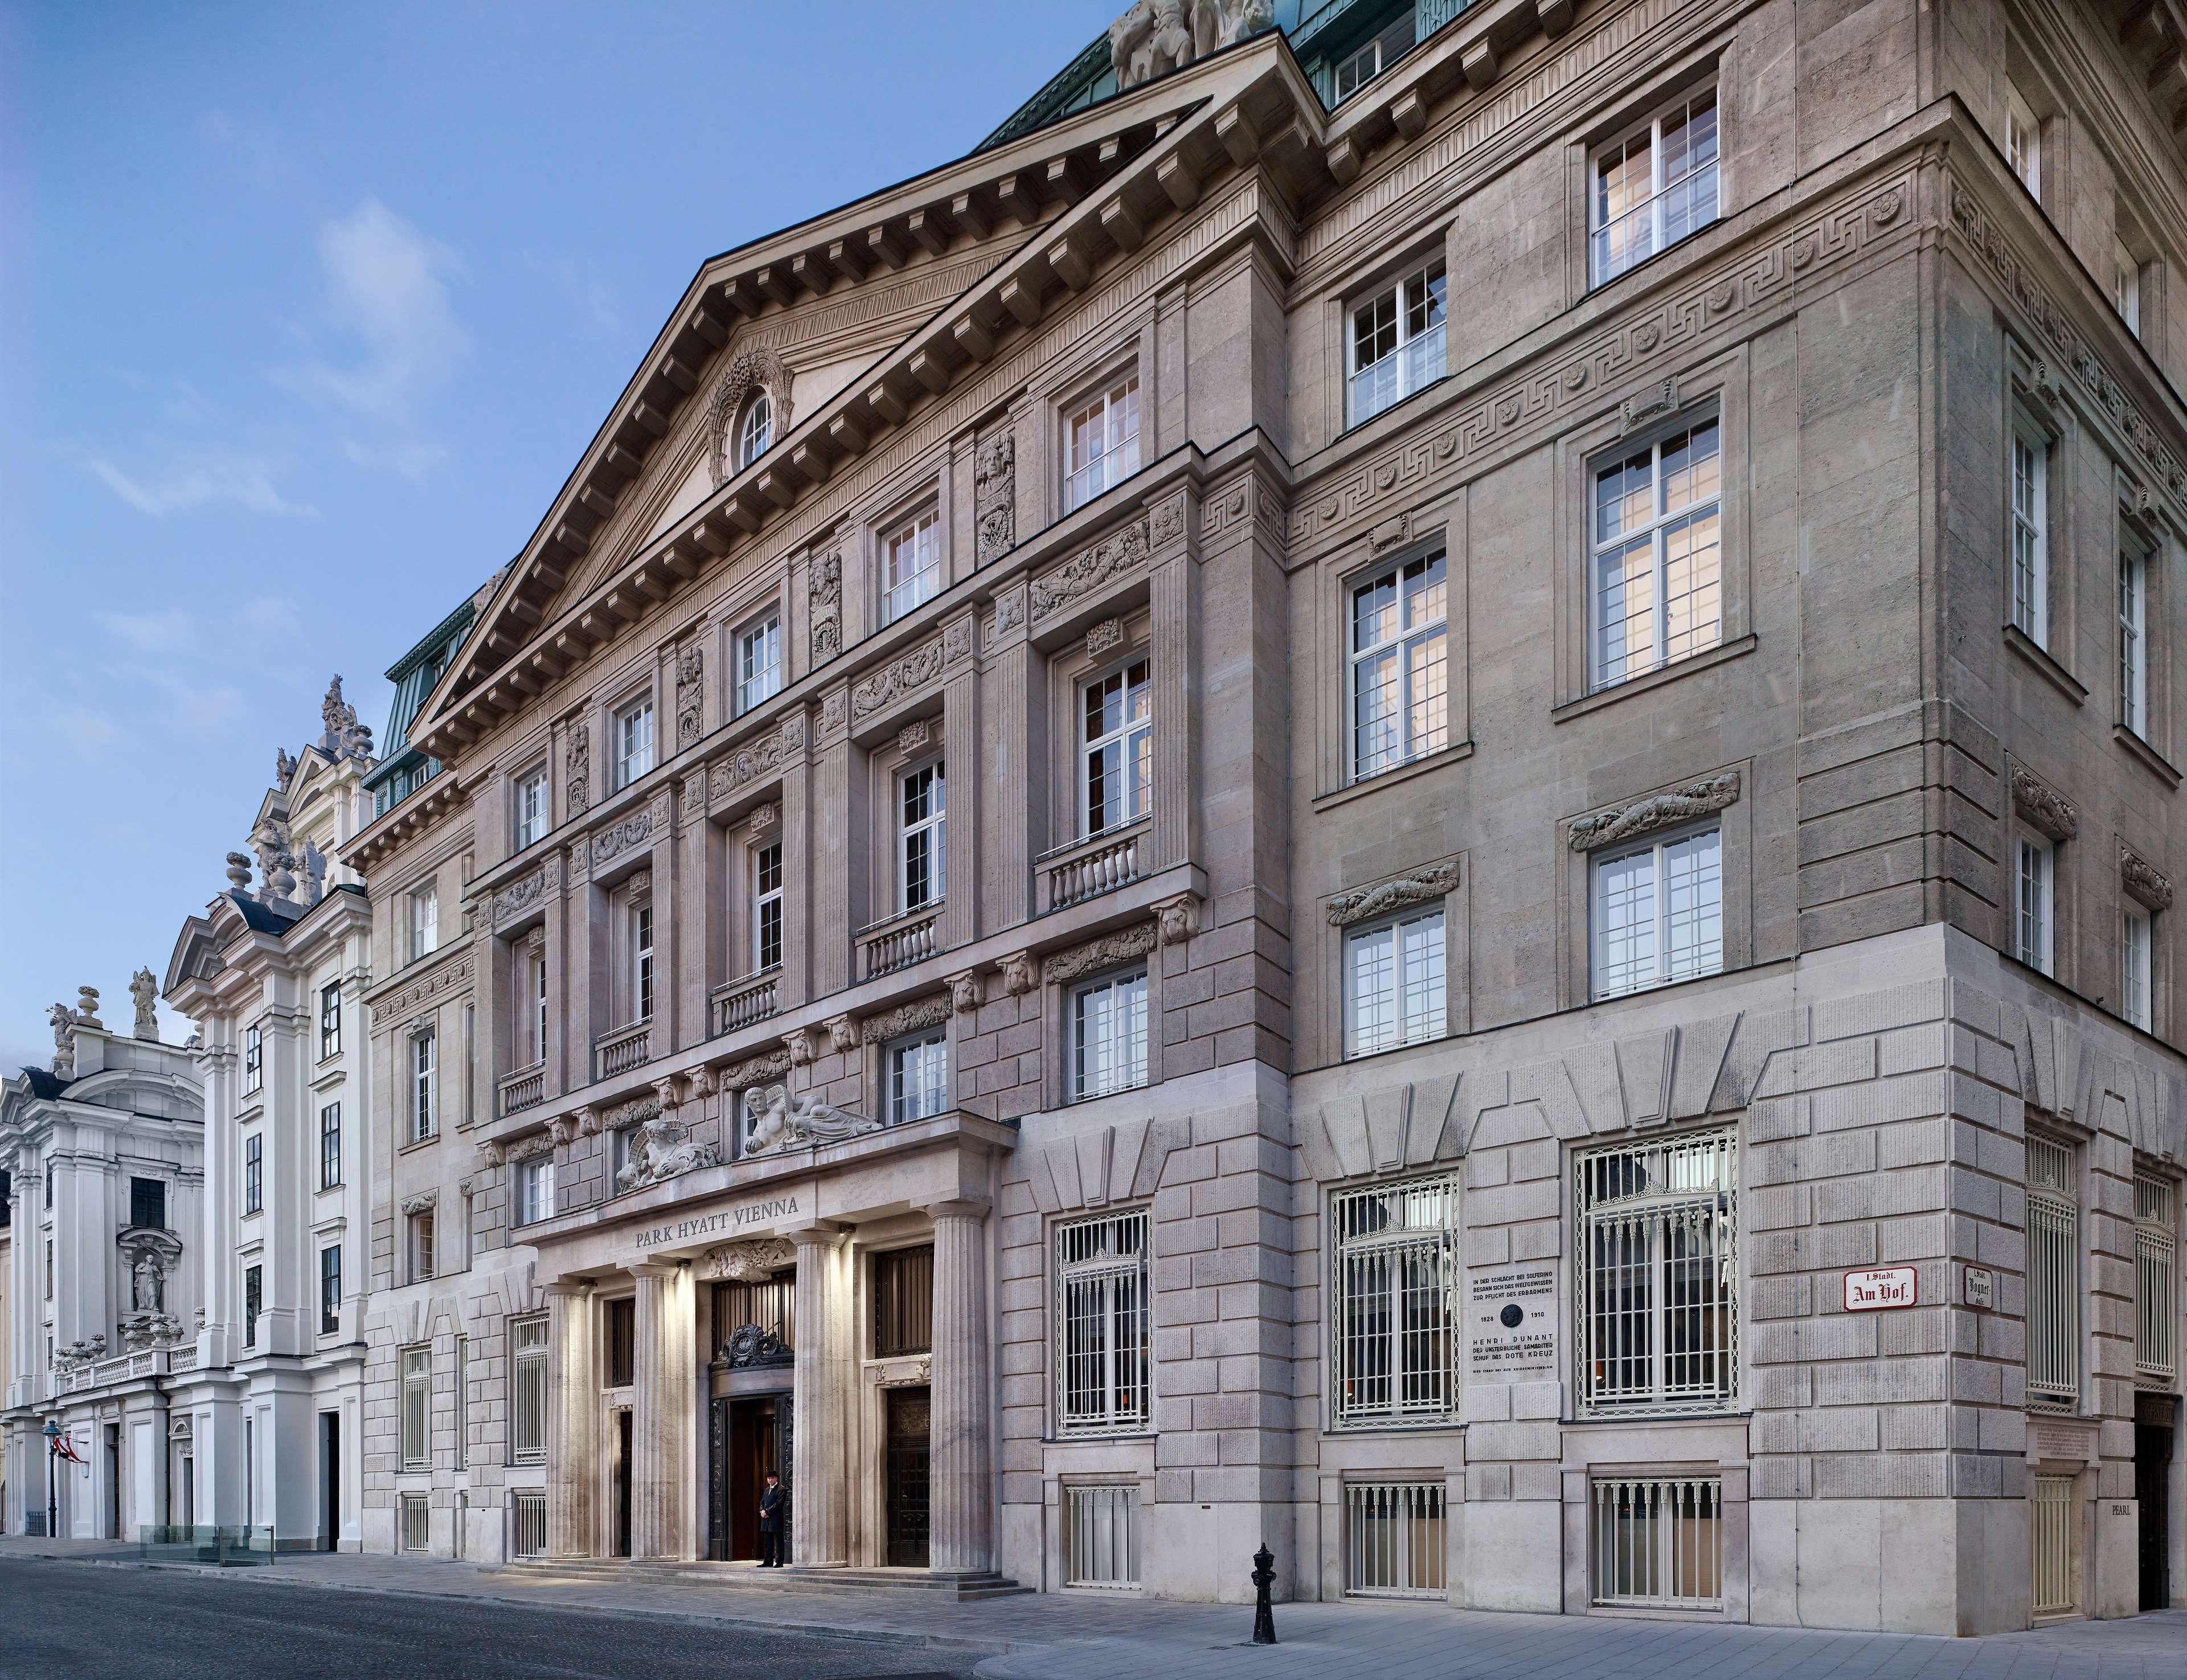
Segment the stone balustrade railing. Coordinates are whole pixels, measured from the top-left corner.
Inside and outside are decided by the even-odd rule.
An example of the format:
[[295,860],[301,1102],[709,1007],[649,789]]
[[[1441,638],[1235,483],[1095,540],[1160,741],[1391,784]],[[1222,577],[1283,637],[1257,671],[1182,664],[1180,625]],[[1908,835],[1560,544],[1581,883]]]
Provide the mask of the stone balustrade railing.
[[505,1116],[535,1105],[544,1100],[544,1060],[503,1076],[498,1082],[499,1113]]
[[873,924],[857,936],[863,978],[869,979],[902,969],[931,956],[941,948],[940,923],[943,905],[940,900]]
[[1144,818],[1138,822],[1054,848],[1037,860],[1036,868],[1042,883],[1043,907],[1050,911],[1088,900],[1129,884],[1143,874],[1150,823]]
[[652,1059],[653,1023],[649,1020],[632,1024],[597,1038],[594,1048],[595,1079],[606,1079],[644,1064]]
[[755,976],[747,976],[717,987],[711,995],[710,1036],[717,1037],[740,1029],[776,1014],[780,1008],[781,968],[779,964]]

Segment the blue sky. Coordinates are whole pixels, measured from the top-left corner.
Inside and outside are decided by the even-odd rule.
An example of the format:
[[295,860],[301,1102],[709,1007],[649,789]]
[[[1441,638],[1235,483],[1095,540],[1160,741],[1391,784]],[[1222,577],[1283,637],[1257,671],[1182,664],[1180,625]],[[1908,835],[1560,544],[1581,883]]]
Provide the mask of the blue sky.
[[1122,0],[933,5],[16,4],[0,0],[0,1068],[50,1054],[42,1009],[96,984],[110,1026],[128,1022],[127,975],[142,964],[162,972],[182,920],[222,887],[222,856],[243,842],[280,747],[317,735],[320,698],[335,671],[377,733],[385,722],[385,666],[519,548],[703,258],[964,153],[1104,28]]

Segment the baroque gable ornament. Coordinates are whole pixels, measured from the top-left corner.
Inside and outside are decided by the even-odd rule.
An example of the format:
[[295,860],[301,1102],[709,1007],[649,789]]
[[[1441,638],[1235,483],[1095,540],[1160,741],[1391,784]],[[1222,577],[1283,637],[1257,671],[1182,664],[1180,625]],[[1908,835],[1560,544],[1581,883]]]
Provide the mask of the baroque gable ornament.
[[1729,806],[1740,798],[1740,773],[1730,771],[1648,797],[1614,811],[1576,820],[1568,829],[1567,840],[1571,851],[1583,853],[1678,825]]
[[2074,804],[2024,769],[2015,768],[2012,778],[2012,793],[2016,808],[2026,821],[2056,842],[2070,840],[2077,834],[2077,810]]
[[1031,618],[1036,624],[1055,612],[1094,593],[1126,572],[1145,563],[1150,549],[1148,521],[1143,518],[1083,550],[1047,575],[1034,581],[1031,589]]
[[975,455],[975,562],[982,566],[1015,547],[1015,454],[1014,434],[1005,430],[981,445]]
[[1335,896],[1327,903],[1326,913],[1330,926],[1342,927],[1397,909],[1442,898],[1456,886],[1459,874],[1459,865],[1454,861],[1376,885]]
[[1157,938],[1157,923],[1151,919],[1047,958],[1043,964],[1042,975],[1047,983],[1066,982],[1093,972],[1147,955],[1155,948]]
[[794,413],[790,370],[779,354],[767,346],[751,346],[738,351],[732,358],[709,398],[707,413],[713,482],[717,489],[734,475],[733,452],[735,428],[750,395],[763,389],[770,402],[769,427],[773,437],[779,439],[789,433]]

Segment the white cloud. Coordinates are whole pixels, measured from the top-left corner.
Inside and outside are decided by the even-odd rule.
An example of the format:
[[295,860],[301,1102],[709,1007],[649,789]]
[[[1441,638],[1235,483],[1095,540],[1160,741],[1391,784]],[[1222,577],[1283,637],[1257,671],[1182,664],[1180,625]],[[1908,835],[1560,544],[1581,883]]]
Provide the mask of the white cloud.
[[166,713],[167,719],[185,731],[195,733],[217,733],[242,713],[245,705],[240,694],[233,688],[222,685],[203,689],[167,672],[149,670],[141,673],[149,681],[166,691],[171,702]]
[[184,609],[174,609],[155,613],[99,615],[99,620],[106,628],[139,651],[151,653],[171,651],[188,648],[195,643],[197,630],[196,615]]
[[286,598],[267,596],[253,598],[241,610],[240,617],[245,626],[257,635],[270,638],[295,638],[302,635],[302,626],[295,604]]
[[317,508],[283,495],[274,480],[278,464],[265,455],[216,447],[155,447],[161,459],[153,465],[126,469],[107,455],[67,447],[60,452],[105,485],[125,503],[153,518],[221,504],[236,505],[254,513],[318,518]]
[[340,445],[344,457],[354,464],[368,470],[391,472],[413,482],[421,481],[449,464],[449,451],[419,439],[399,439],[385,445],[376,446],[346,437]]
[[447,294],[446,278],[461,267],[450,253],[431,244],[376,199],[368,199],[346,218],[325,224],[319,235],[319,255],[346,329],[363,343],[364,357],[347,368],[318,363],[308,371],[309,385],[362,416],[392,424],[406,419],[411,397],[438,378],[464,345]]

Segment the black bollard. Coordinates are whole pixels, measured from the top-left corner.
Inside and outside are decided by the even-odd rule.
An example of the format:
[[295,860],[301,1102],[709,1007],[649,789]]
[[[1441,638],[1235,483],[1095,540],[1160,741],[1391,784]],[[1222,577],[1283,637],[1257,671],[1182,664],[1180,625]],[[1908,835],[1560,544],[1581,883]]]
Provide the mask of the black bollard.
[[1257,1591],[1255,1621],[1251,1640],[1256,1645],[1271,1645],[1278,1643],[1273,1628],[1270,1589],[1274,1578],[1273,1555],[1263,1542],[1255,1554],[1252,1577]]

